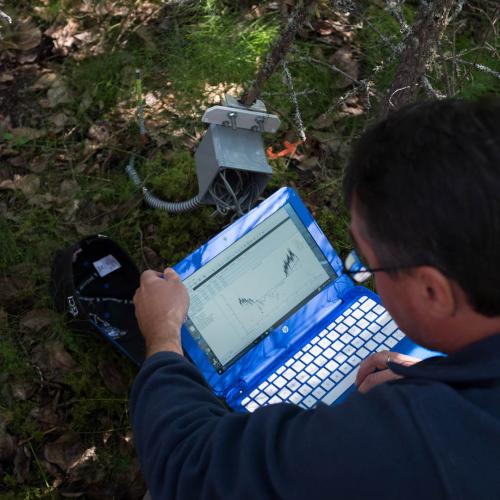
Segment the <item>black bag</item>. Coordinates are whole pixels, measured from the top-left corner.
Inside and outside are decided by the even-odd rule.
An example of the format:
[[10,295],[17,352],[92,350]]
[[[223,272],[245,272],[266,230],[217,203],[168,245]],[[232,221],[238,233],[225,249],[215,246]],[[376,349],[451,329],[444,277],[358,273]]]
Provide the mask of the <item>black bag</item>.
[[88,237],[74,245],[58,252],[54,258],[51,274],[51,287],[57,310],[69,315],[69,325],[73,330],[86,333],[95,332],[110,342],[137,365],[141,365],[144,360],[145,352],[144,341],[139,329],[132,300],[140,281],[140,272],[126,252],[116,243],[106,236],[97,235]]

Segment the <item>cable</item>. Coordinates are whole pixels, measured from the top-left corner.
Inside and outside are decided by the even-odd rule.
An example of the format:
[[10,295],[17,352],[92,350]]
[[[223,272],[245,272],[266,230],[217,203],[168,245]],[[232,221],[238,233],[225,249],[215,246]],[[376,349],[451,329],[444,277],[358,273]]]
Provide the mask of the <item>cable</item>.
[[199,207],[201,203],[198,195],[186,201],[180,202],[171,202],[163,200],[153,195],[143,184],[134,166],[135,161],[135,157],[132,155],[126,168],[126,171],[129,177],[136,186],[142,189],[144,199],[149,206],[169,212],[174,213],[180,213],[190,211]]

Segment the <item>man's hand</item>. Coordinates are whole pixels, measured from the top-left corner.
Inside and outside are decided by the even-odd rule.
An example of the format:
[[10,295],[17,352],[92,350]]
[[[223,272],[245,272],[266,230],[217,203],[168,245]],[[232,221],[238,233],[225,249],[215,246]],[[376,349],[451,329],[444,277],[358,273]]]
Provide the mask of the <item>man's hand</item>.
[[134,296],[135,312],[146,346],[146,357],[150,357],[157,352],[164,351],[172,351],[182,354],[180,339],[180,329],[186,317],[189,305],[189,298],[187,290],[174,270],[169,268],[164,271],[163,276],[159,273],[149,270],[144,272],[141,276],[140,286]]
[[386,363],[391,362],[410,366],[422,360],[396,352],[380,351],[366,358],[360,365],[356,379],[356,384],[360,392],[365,393],[374,387],[382,383],[403,378],[391,371]]

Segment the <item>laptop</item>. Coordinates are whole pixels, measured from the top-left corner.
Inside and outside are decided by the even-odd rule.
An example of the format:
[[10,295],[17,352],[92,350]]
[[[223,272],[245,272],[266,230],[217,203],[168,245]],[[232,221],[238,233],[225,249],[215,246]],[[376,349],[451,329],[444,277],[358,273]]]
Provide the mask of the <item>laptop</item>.
[[205,377],[212,390],[236,411],[252,412],[262,406],[284,402],[292,403],[308,409],[322,402],[331,406],[341,401],[355,388],[354,383],[359,363],[369,355],[381,350],[392,350],[423,358],[431,354],[407,339],[381,304],[378,296],[367,288],[357,285],[344,273],[341,260],[295,191],[289,188],[282,188],[247,214],[239,219],[175,266],[189,293],[191,301],[187,319],[182,328],[181,337],[183,348]]

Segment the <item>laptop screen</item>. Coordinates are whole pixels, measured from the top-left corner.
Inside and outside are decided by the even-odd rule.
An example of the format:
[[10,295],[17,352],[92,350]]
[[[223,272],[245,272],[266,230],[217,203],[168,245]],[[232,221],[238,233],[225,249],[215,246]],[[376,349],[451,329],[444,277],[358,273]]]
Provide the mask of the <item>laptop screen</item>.
[[338,277],[332,267],[290,204],[287,204],[244,235],[184,281],[189,293],[191,302],[186,327],[217,371],[221,373],[286,319]]

